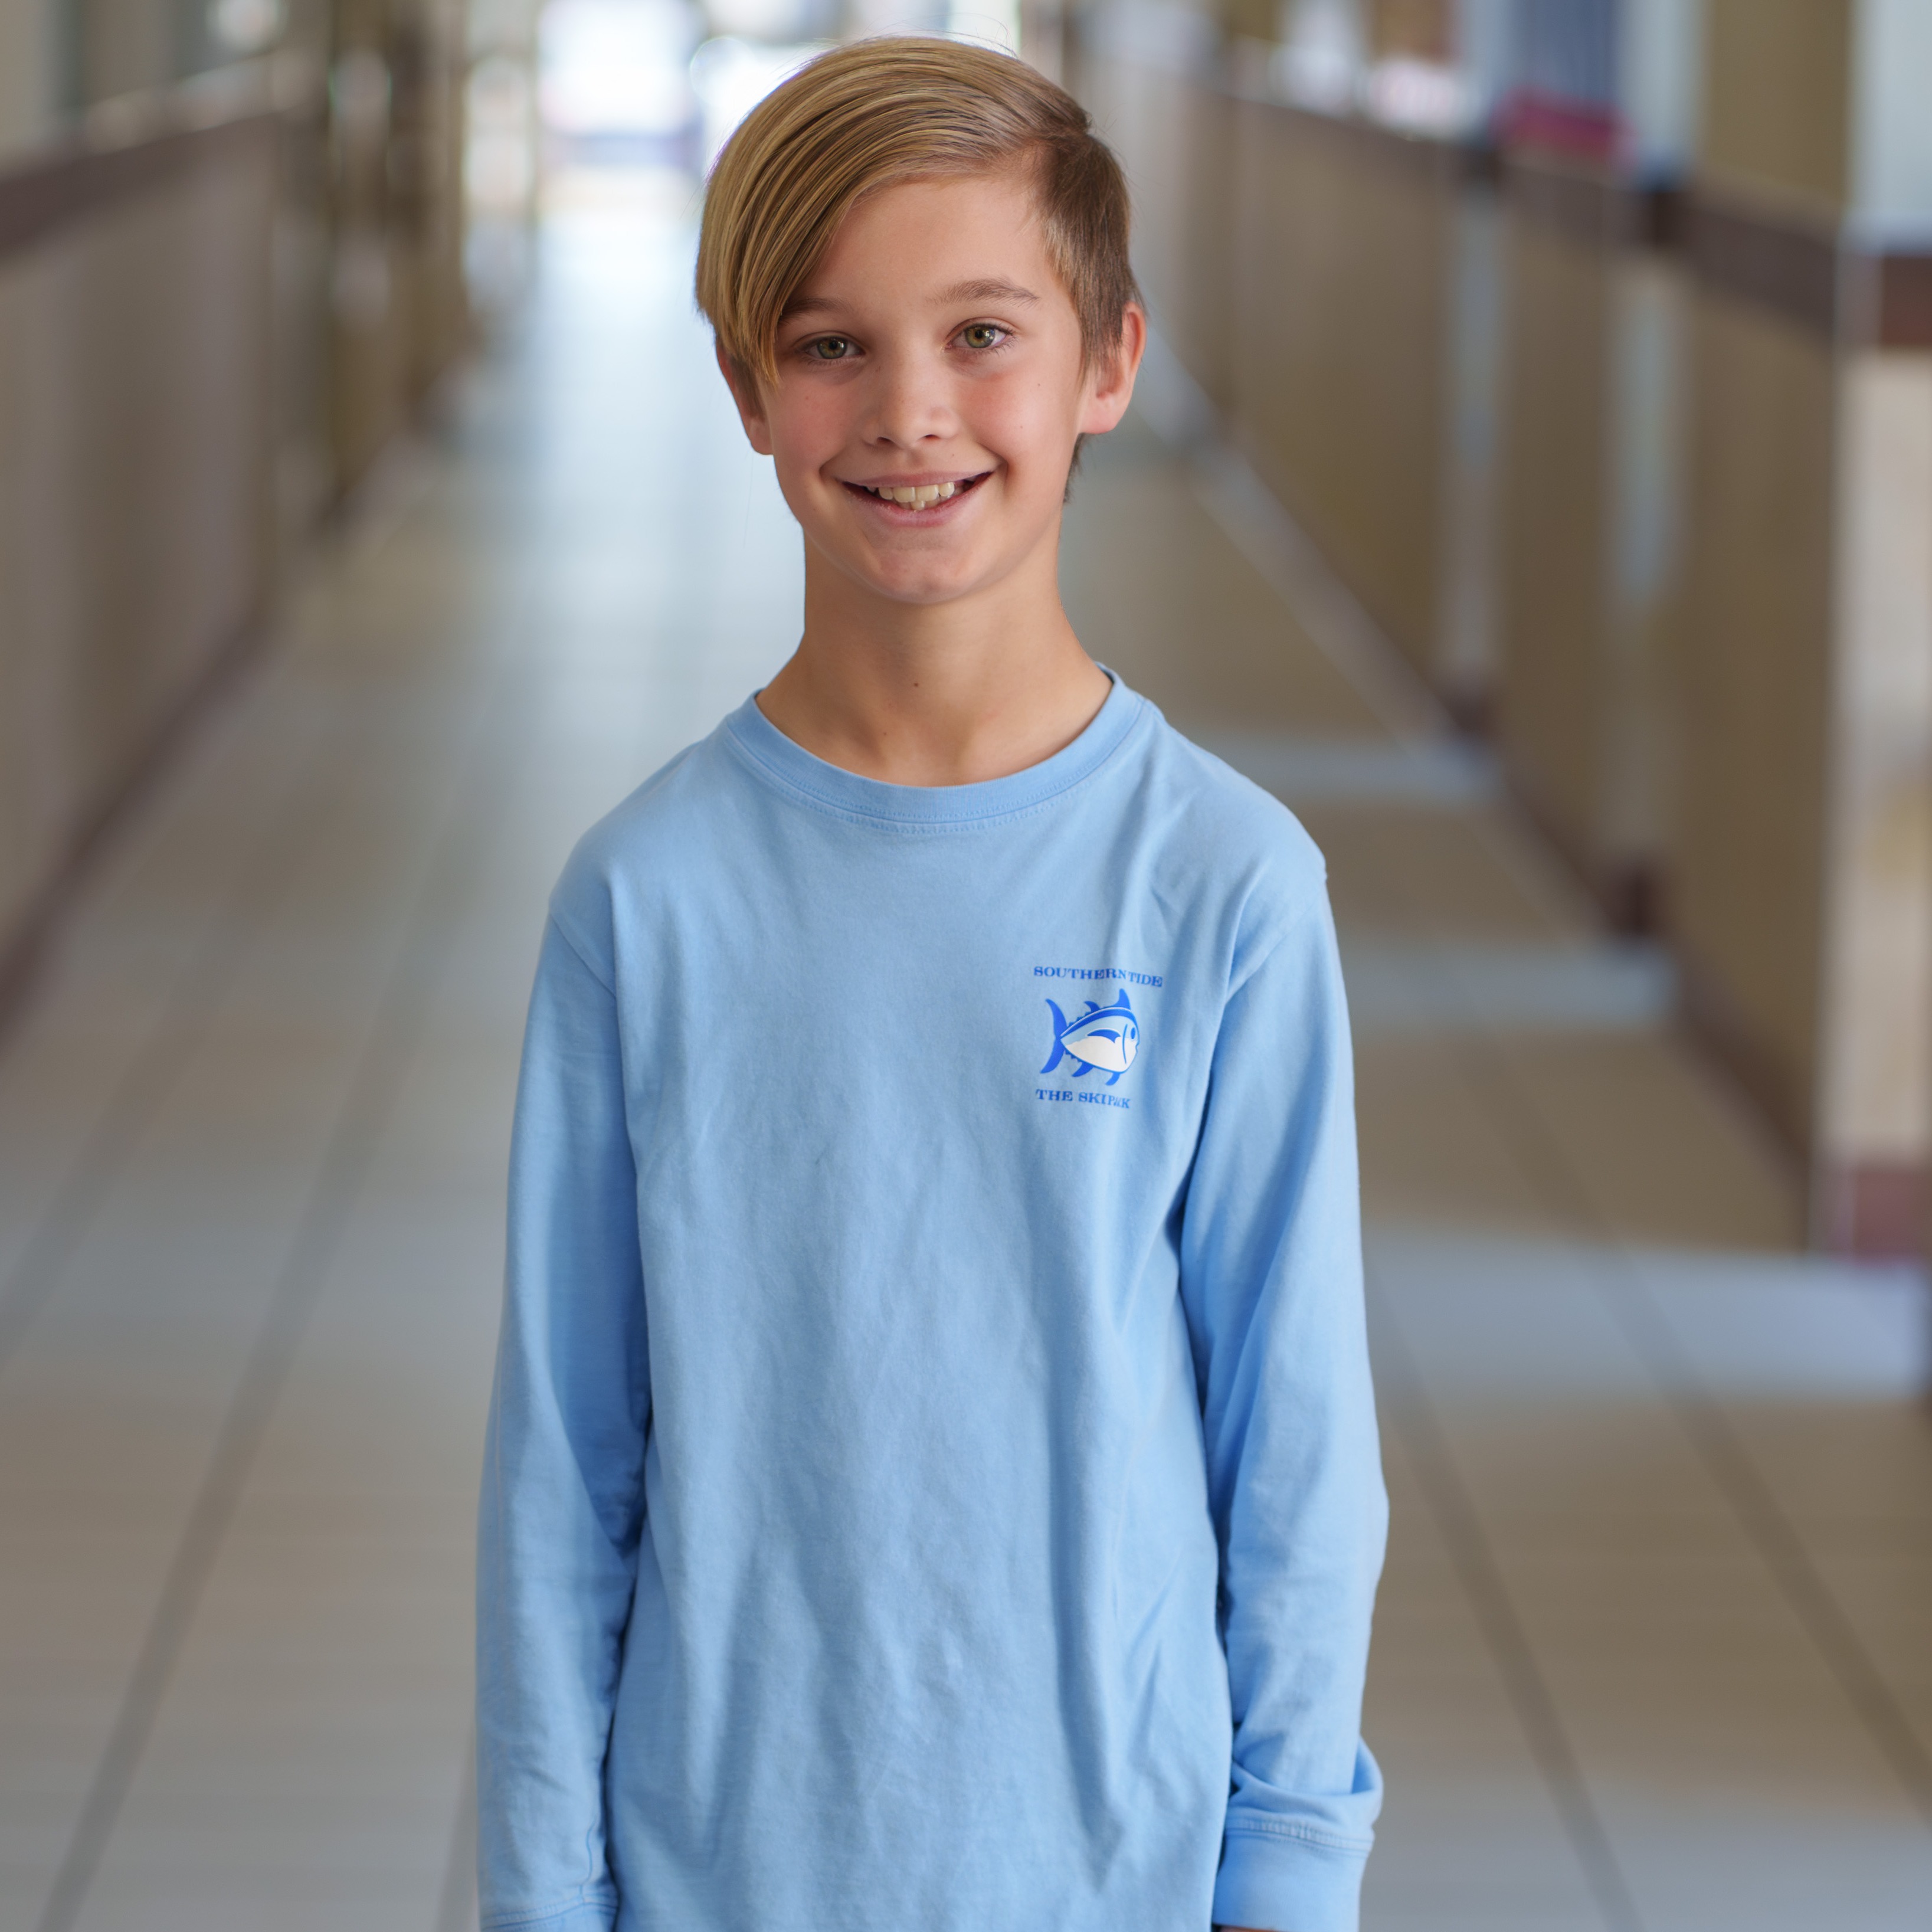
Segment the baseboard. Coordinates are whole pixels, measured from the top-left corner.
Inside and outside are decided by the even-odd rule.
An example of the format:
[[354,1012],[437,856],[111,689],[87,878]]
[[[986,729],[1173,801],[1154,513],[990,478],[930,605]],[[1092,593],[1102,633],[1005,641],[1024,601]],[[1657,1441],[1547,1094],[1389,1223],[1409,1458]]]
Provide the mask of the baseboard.
[[1654,939],[1663,932],[1664,878],[1661,866],[1652,860],[1634,856],[1610,860],[1588,850],[1576,838],[1556,813],[1548,809],[1521,770],[1512,765],[1504,747],[1491,734],[1511,798],[1594,904],[1610,931],[1624,939]]

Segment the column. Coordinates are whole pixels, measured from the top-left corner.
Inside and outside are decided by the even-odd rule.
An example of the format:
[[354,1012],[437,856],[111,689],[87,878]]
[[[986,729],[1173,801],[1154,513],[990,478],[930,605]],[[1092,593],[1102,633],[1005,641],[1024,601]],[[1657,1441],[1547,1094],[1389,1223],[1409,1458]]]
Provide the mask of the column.
[[1932,867],[1926,803],[1932,717],[1932,160],[1922,91],[1932,57],[1932,10],[1909,0],[1712,0],[1703,136],[1690,216],[1696,313],[1690,499],[1694,532],[1684,632],[1681,789],[1671,922],[1696,1018],[1805,1161],[1816,1240],[1839,1250],[1884,1252],[1917,1247],[1932,1103]]

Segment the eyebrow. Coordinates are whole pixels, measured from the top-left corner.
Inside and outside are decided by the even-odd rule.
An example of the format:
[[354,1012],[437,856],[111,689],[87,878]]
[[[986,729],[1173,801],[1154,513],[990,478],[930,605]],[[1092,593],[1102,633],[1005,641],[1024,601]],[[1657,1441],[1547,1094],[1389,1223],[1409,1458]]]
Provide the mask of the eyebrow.
[[[991,302],[1037,303],[1040,298],[1034,291],[998,278],[964,281],[942,292],[938,300],[948,305],[965,302]],[[780,320],[783,321],[836,310],[839,304],[828,296],[801,296],[787,304]]]
[[1040,299],[1032,290],[1001,280],[991,279],[963,282],[944,292],[941,299],[948,303],[986,301],[1036,302]]

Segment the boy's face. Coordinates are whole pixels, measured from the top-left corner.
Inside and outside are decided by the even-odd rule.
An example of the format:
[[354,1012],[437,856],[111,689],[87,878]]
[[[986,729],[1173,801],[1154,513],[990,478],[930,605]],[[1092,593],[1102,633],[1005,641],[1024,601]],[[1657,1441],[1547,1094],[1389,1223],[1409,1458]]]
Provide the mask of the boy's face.
[[[778,326],[776,386],[732,384],[753,446],[774,458],[778,483],[812,548],[853,584],[896,603],[937,605],[994,586],[1032,561],[1052,566],[1076,438],[1112,428],[1126,409],[1144,336],[1140,312],[1130,310],[1119,356],[1083,372],[1078,317],[1050,260],[1030,182],[1018,171],[896,185],[872,194],[850,214]],[[920,490],[911,504],[881,497],[884,488]]]

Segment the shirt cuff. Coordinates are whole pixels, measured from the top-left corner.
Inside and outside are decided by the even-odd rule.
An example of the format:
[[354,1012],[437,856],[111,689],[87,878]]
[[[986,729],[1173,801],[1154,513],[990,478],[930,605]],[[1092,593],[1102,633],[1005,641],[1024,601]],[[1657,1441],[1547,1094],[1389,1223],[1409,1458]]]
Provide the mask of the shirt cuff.
[[1358,1932],[1360,1889],[1368,1848],[1340,1845],[1280,1830],[1252,1830],[1231,1826],[1225,1835],[1222,1859],[1214,1892],[1213,1918],[1216,1927],[1252,1928],[1252,1932]]
[[617,1915],[614,1900],[581,1900],[550,1910],[521,1912],[512,1909],[484,1913],[481,1918],[482,1932],[611,1932]]

